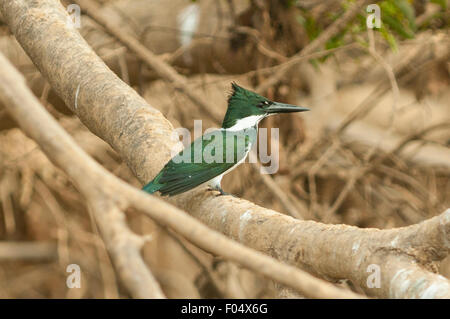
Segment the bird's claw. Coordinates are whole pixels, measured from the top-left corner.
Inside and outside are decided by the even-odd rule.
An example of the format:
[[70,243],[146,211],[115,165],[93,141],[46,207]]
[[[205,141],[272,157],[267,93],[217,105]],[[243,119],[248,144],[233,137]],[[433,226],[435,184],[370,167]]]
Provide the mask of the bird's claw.
[[215,197],[223,196],[227,195],[231,196],[236,197],[235,195],[228,193],[224,191],[222,190],[224,189],[218,188],[210,188],[207,190],[212,191],[218,191],[219,193],[220,194],[216,194]]

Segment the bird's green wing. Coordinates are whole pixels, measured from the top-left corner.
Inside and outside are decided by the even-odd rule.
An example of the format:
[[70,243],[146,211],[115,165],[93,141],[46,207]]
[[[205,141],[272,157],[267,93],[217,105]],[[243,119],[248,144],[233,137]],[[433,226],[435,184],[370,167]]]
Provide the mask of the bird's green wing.
[[205,135],[198,139],[169,161],[162,170],[152,182],[158,184],[158,189],[162,195],[176,195],[185,192],[198,186],[220,175],[233,167],[239,162],[244,159],[256,137],[256,133],[240,132],[235,132],[232,134],[223,130],[217,130]]

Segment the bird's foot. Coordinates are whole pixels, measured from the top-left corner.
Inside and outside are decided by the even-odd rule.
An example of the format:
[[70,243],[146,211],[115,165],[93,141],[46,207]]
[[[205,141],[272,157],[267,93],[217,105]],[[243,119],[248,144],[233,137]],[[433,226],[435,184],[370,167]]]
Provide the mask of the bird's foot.
[[231,196],[236,197],[235,195],[228,193],[224,191],[223,190],[222,188],[218,187],[217,189],[220,193],[216,195],[216,197],[219,196],[227,195]]
[[217,191],[220,193],[215,195],[216,197],[221,196],[227,195],[231,196],[236,197],[235,195],[228,193],[224,191],[223,190],[221,187],[214,187],[216,188],[211,188],[208,190],[213,191]]

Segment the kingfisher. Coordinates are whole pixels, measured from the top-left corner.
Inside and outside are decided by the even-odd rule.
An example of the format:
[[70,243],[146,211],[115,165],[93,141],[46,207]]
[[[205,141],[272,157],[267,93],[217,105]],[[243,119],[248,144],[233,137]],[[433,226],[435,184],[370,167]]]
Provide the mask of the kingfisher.
[[210,190],[216,190],[221,193],[217,195],[228,195],[221,187],[222,177],[234,169],[244,161],[257,139],[258,124],[263,119],[268,116],[280,113],[287,113],[309,111],[309,108],[286,104],[272,101],[256,93],[246,89],[232,82],[232,91],[228,98],[228,107],[221,128],[205,134],[192,142],[190,146],[185,148],[171,159],[167,163],[154,179],[144,186],[143,190],[151,194],[158,191],[164,196],[172,196],[180,194],[202,185],[208,185]]

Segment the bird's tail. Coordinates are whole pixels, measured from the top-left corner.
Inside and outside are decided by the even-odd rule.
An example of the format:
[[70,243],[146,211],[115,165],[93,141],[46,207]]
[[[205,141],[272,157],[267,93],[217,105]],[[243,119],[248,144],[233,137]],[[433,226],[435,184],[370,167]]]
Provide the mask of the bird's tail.
[[151,181],[142,188],[142,190],[150,194],[152,194],[158,191],[163,185],[158,183],[158,179],[159,175],[158,175]]
[[150,194],[152,194],[158,191],[162,186],[161,184],[155,183],[152,180],[141,189]]

